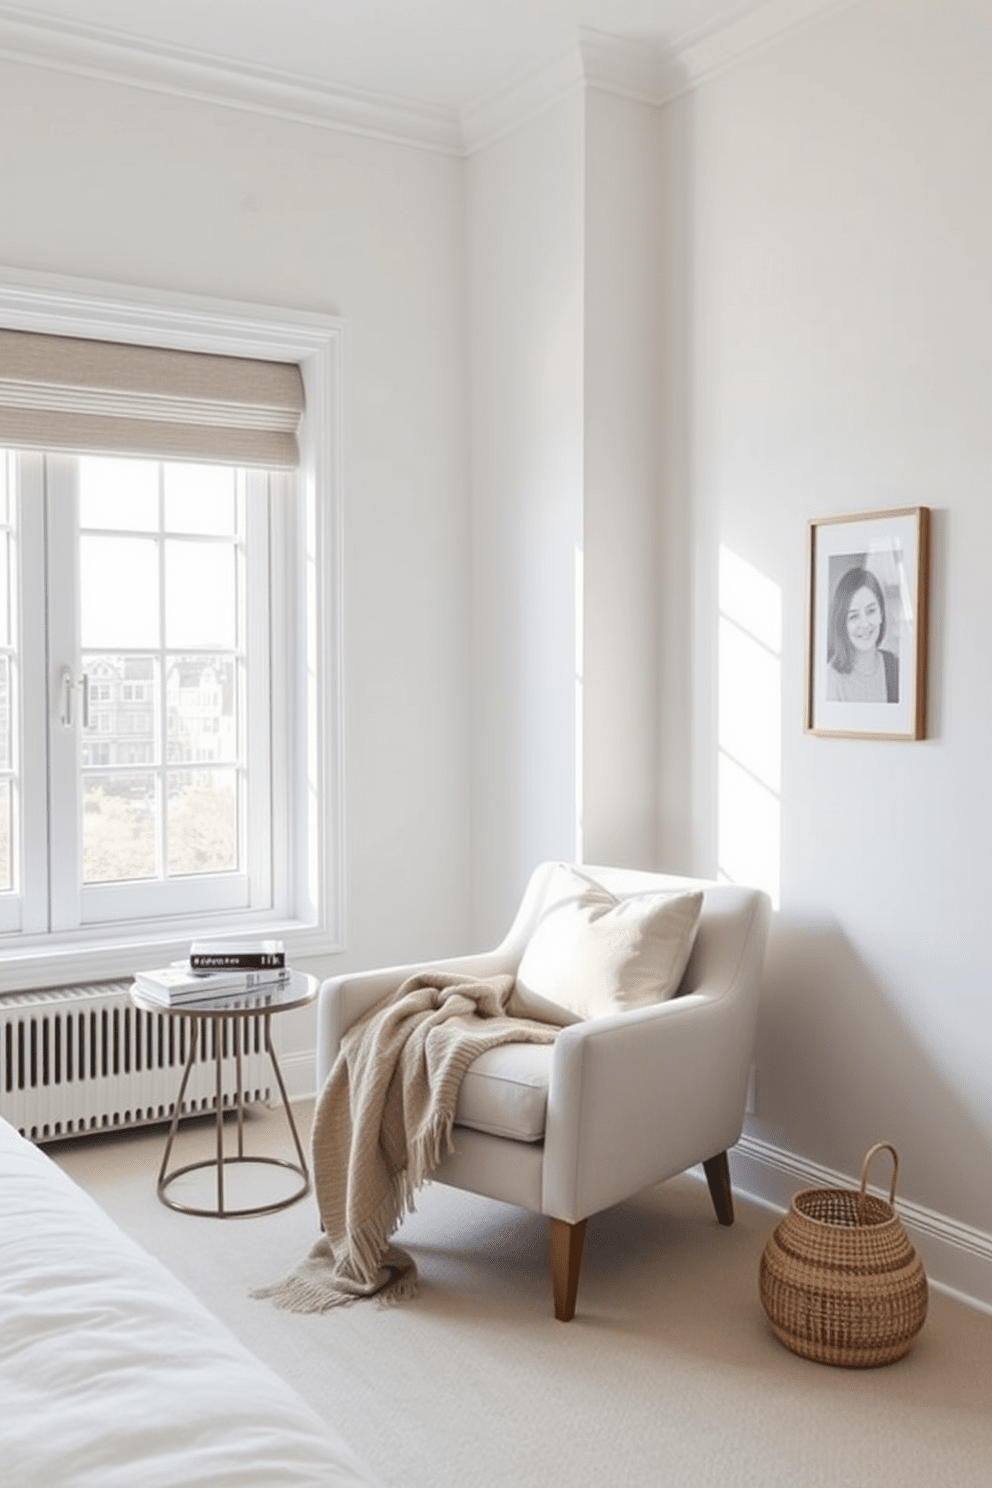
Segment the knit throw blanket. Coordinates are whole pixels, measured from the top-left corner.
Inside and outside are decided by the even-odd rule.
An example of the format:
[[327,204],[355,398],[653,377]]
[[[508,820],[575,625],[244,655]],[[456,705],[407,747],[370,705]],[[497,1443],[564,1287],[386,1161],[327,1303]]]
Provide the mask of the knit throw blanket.
[[508,975],[482,980],[458,974],[428,972],[411,977],[346,1032],[337,1059],[316,1106],[312,1136],[313,1177],[324,1235],[287,1279],[253,1293],[289,1311],[316,1312],[371,1296],[390,1302],[416,1293],[417,1271],[411,1255],[389,1241],[406,1212],[414,1208],[414,1194],[452,1145],[451,1132],[461,1080],[469,1065],[486,1050],[508,1042],[552,1043],[560,1029],[515,1014],[514,978]]

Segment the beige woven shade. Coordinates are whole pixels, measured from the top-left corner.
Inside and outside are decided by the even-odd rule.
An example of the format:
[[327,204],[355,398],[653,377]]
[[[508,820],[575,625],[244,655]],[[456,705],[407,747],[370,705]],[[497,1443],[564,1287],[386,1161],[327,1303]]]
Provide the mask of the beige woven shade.
[[303,383],[298,365],[0,329],[0,446],[195,460],[289,469],[300,462],[297,435],[304,407]]

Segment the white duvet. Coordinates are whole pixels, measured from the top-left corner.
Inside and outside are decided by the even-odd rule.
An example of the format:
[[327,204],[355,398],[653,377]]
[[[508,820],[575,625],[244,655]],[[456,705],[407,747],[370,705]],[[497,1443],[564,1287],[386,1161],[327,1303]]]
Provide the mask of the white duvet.
[[0,1119],[0,1478],[5,1488],[239,1488],[334,1488],[375,1483],[289,1386],[258,1361],[166,1269],[127,1238],[100,1209],[40,1152]]

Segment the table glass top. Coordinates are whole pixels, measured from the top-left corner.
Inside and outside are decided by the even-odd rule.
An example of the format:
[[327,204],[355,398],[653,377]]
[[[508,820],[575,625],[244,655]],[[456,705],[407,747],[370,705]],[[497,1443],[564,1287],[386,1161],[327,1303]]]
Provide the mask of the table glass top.
[[317,977],[294,970],[287,981],[224,996],[218,995],[207,999],[166,1003],[151,995],[136,983],[131,985],[130,994],[135,1005],[143,1010],[195,1017],[232,1017],[248,1014],[274,1013],[305,1005],[316,996],[319,984]]

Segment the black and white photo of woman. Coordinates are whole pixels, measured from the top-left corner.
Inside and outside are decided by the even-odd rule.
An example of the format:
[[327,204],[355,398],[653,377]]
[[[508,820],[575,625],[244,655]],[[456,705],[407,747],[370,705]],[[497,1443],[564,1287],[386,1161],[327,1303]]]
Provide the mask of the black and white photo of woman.
[[857,703],[899,703],[899,657],[881,644],[886,639],[888,615],[884,591],[876,575],[856,559],[854,566],[848,567],[837,583],[831,603],[827,645],[827,700]]

